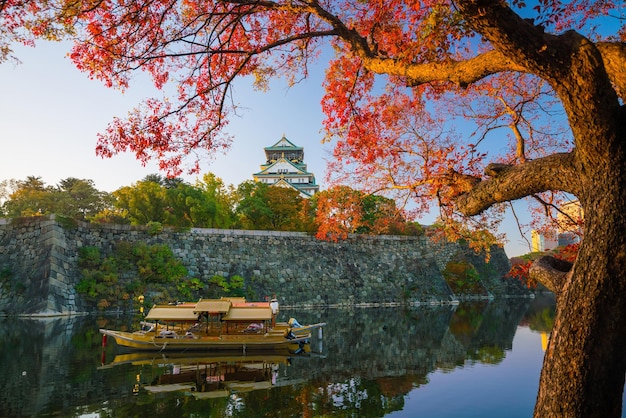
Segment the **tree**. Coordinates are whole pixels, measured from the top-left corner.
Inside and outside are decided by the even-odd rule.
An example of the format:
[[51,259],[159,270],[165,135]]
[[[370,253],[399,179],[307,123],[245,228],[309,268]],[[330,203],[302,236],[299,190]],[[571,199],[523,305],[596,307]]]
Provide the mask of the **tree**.
[[269,186],[263,183],[250,181],[245,181],[237,187],[238,202],[235,211],[238,216],[240,227],[247,229],[265,229],[269,223],[267,220],[271,217],[271,211],[267,204],[266,194]]
[[79,179],[70,177],[59,182],[58,187],[59,197],[57,203],[57,211],[63,215],[78,219],[84,219],[91,218],[100,212],[112,206],[112,198],[108,193],[97,190],[93,181],[86,179]]
[[0,0],[0,63],[10,60],[15,62],[19,62],[18,58],[14,56],[11,47],[12,42],[18,42],[33,46],[35,37],[41,37],[53,40],[57,40],[65,34],[65,30],[71,27],[62,24],[58,25],[50,24],[55,21],[54,11],[54,7],[48,7],[42,2],[37,2],[26,0]]
[[234,221],[234,214],[233,212],[235,203],[234,199],[235,191],[232,185],[227,187],[224,184],[223,180],[211,173],[203,175],[202,180],[196,182],[196,187],[202,190],[203,194],[209,201],[214,202],[215,208],[215,212],[206,227],[217,228],[230,228]]
[[40,177],[29,176],[23,181],[11,180],[10,185],[13,190],[8,196],[3,205],[3,211],[8,217],[34,216],[52,214],[57,214],[78,219],[84,219],[91,218],[99,212],[111,206],[111,198],[108,193],[97,190],[92,180],[72,178],[62,179],[56,187],[46,186]]
[[239,218],[240,227],[248,229],[287,231],[303,231],[311,227],[311,219],[310,207],[307,200],[301,197],[297,190],[289,187],[271,186],[262,182],[245,181],[238,186],[236,194],[237,195],[236,212]]
[[363,220],[363,224],[361,228],[357,229],[357,232],[379,234],[397,234],[404,230],[405,221],[401,212],[397,208],[394,200],[378,195],[369,195],[364,195],[362,200]]
[[35,216],[47,215],[55,212],[55,203],[54,188],[45,185],[41,177],[30,176],[22,181],[17,181],[17,188],[8,196],[8,200],[4,204],[4,211],[8,217]]
[[[409,193],[421,210],[434,198],[448,217],[490,215],[486,210],[530,195],[549,207],[542,194],[560,190],[578,198],[585,213],[584,239],[570,272],[538,266],[545,284],[557,294],[556,319],[545,358],[535,412],[536,416],[620,417],[626,367],[626,274],[623,268],[626,257],[626,117],[623,103],[626,98],[626,44],[625,20],[613,19],[610,36],[598,32],[597,18],[609,19],[619,13],[621,2],[610,0],[539,1],[531,6],[520,0],[381,1],[257,0],[114,2],[50,2],[45,5],[62,6],[50,27],[75,29],[77,42],[72,57],[78,67],[111,86],[126,88],[134,69],[148,70],[159,88],[171,80],[179,83],[173,100],[148,100],[125,120],[115,119],[101,138],[96,152],[104,156],[131,150],[142,162],[153,157],[173,173],[179,172],[184,156],[197,149],[212,150],[226,146],[219,129],[234,110],[228,99],[236,77],[253,76],[262,88],[275,76],[284,75],[292,82],[303,76],[325,40],[329,40],[337,54],[326,71],[326,94],[322,101],[329,137],[337,140],[336,157],[345,165],[364,168],[378,185]],[[504,100],[489,102],[490,122],[480,125],[494,137],[508,143],[505,154],[489,156],[484,153],[482,134],[476,142],[449,131],[442,117],[458,106],[498,96]],[[537,109],[552,127],[559,125],[554,110],[563,111],[568,130],[554,129],[555,147],[545,148],[524,127],[524,116]],[[539,105],[533,110],[512,93],[512,83],[542,87],[531,101]],[[6,22],[29,18],[11,1],[0,16]],[[510,138],[493,128],[512,115],[505,125],[512,128]],[[551,100],[559,107],[542,107]]]
[[4,203],[8,200],[10,195],[15,192],[19,188],[17,179],[6,179],[0,182],[0,214],[4,215]]
[[150,222],[158,222],[166,225],[168,220],[166,189],[158,183],[150,180],[144,180],[130,186],[125,186],[117,190],[112,193],[116,199],[115,204],[116,208],[123,210],[125,214],[130,220],[132,225],[144,225]]
[[316,221],[318,225],[316,237],[323,239],[337,240],[346,238],[348,234],[356,232],[362,225],[363,212],[362,203],[362,193],[347,186],[336,186],[315,195],[316,207]]
[[230,227],[232,221],[230,204],[221,180],[209,173],[204,176],[203,180],[191,185],[178,178],[169,178],[156,174],[150,174],[137,184],[119,189],[114,194],[117,199],[116,206],[126,214],[134,224],[146,224],[150,222],[159,222],[165,225],[182,227],[225,228]]
[[316,221],[318,228],[316,236],[321,239],[337,240],[346,238],[349,233],[372,234],[418,234],[420,229],[406,222],[401,211],[397,208],[394,200],[382,196],[368,194],[347,186],[336,186],[316,194],[313,199],[316,206]]
[[302,206],[304,198],[301,197],[299,191],[291,187],[273,186],[275,187],[269,187],[266,194],[267,204],[271,212],[269,219],[269,229],[287,231],[298,231],[302,229],[303,223],[300,210]]
[[165,192],[167,219],[166,221],[168,225],[186,227],[206,227],[209,223],[211,219],[215,217],[215,203],[208,200],[201,190],[186,183],[182,182],[174,187],[165,187]]

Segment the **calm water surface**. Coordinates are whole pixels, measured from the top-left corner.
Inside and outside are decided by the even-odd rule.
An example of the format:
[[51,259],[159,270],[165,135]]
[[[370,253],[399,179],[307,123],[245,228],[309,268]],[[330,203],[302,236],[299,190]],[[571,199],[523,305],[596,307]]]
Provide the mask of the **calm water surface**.
[[88,317],[42,321],[34,320],[5,320],[0,322],[0,364],[4,378],[0,383],[0,417],[41,416],[70,417],[291,417],[343,416],[350,417],[531,417],[543,355],[542,345],[549,332],[553,307],[551,299],[538,298],[464,304],[454,307],[335,309],[315,311],[282,311],[283,320],[293,316],[303,323],[327,321],[322,338],[316,333],[311,344],[312,352],[305,356],[235,355],[224,356],[153,354],[127,357],[111,340],[103,349],[98,327],[131,327],[138,318]]

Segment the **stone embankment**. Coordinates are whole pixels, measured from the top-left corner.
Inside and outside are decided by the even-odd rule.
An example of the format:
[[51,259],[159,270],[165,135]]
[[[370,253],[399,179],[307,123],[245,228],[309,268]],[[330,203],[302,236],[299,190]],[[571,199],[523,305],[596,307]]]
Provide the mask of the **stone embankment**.
[[304,233],[207,229],[175,230],[166,228],[158,234],[152,234],[145,229],[121,225],[67,224],[52,217],[37,217],[28,219],[0,220],[0,313],[7,315],[65,315],[87,312],[93,309],[74,291],[81,274],[77,265],[79,247],[96,246],[106,253],[121,241],[168,245],[189,271],[190,277],[206,278],[215,275],[227,277],[238,275],[246,279],[246,289],[258,298],[276,293],[283,305],[338,306],[361,305],[388,305],[418,303],[448,303],[461,297],[452,293],[441,273],[450,260],[463,260],[471,262],[479,272],[483,286],[492,297],[529,295],[527,291],[502,278],[509,268],[509,262],[502,248],[493,248],[489,264],[462,244],[437,241],[424,237],[354,235],[345,241],[335,242],[320,241]]

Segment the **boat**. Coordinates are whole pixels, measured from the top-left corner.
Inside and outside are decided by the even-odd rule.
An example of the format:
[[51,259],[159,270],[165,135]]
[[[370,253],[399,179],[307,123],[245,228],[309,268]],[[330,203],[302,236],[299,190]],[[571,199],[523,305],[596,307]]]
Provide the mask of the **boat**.
[[188,302],[171,305],[154,305],[147,314],[142,322],[142,329],[132,332],[103,329],[99,330],[103,337],[103,345],[108,337],[112,337],[119,346],[131,349],[159,351],[170,350],[239,350],[244,352],[259,350],[286,350],[295,353],[304,352],[304,345],[309,342],[312,330],[324,327],[325,323],[302,326],[293,317],[287,322],[275,322],[278,310],[274,302],[248,302],[243,298],[222,298],[220,299],[201,299],[195,303]]

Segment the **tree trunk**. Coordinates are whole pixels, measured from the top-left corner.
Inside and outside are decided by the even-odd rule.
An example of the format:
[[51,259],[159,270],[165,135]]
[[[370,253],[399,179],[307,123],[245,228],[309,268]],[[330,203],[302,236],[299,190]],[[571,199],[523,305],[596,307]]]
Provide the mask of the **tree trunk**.
[[[611,176],[611,170],[604,170],[604,179],[595,178],[585,200],[581,199],[585,213],[585,235],[572,274],[567,275],[557,298],[556,319],[544,360],[534,417],[621,417],[622,399],[626,369],[626,271],[626,205],[621,172]],[[621,162],[620,172],[626,168],[626,163]]]

